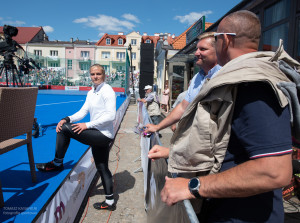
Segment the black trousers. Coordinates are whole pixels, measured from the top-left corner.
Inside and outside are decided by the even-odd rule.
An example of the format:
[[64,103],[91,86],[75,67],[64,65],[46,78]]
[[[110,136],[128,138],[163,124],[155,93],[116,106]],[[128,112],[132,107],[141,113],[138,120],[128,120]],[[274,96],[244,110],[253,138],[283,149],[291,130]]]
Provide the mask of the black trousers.
[[99,130],[95,129],[87,129],[83,131],[79,134],[73,132],[72,127],[72,123],[66,123],[62,126],[62,130],[57,134],[56,143],[56,150],[55,157],[59,159],[63,159],[66,153],[70,143],[70,139],[72,138],[86,145],[91,146],[93,156],[95,163],[97,169],[100,174],[104,189],[106,195],[110,195],[113,194],[113,188],[112,175],[108,167],[109,154],[111,139],[102,134]]

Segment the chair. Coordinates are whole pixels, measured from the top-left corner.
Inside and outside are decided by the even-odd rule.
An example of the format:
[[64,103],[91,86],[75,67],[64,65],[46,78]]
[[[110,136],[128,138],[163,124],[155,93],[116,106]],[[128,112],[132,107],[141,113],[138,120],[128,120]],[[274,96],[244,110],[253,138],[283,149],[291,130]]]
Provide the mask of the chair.
[[[32,182],[37,182],[36,176],[34,160],[32,146],[32,129],[37,98],[38,88],[28,87],[13,88],[7,87],[0,87],[0,151],[0,155],[10,151],[14,149],[23,145],[27,144],[27,148],[29,160]],[[4,201],[2,192],[1,181],[0,183],[0,207],[4,207]],[[18,136],[26,134],[26,138],[24,139],[14,138]]]

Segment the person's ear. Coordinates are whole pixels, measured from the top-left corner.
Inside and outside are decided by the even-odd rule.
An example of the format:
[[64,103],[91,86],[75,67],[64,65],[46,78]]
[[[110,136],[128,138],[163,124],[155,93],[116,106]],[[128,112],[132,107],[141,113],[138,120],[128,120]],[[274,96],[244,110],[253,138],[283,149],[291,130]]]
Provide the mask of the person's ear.
[[231,45],[233,48],[235,44],[235,36],[231,35],[226,35],[225,34],[224,39],[226,39],[224,42],[226,41],[227,48],[228,47]]
[[223,35],[223,39],[222,48],[227,51],[228,47],[229,47],[231,40],[230,41],[231,36],[227,35]]

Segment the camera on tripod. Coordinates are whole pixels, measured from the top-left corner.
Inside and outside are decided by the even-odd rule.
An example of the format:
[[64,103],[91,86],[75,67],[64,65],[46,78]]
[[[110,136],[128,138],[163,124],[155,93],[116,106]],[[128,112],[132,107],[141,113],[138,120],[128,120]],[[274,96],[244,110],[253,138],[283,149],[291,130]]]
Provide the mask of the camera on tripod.
[[15,27],[7,25],[4,25],[3,30],[4,36],[5,38],[3,42],[0,42],[0,55],[1,55],[5,56],[3,55],[7,52],[13,52],[17,51],[17,46],[19,46],[19,45],[16,41],[11,38],[15,36],[18,34],[18,29]]
[[[32,63],[37,69],[41,69],[39,67],[32,58],[27,58],[26,52],[25,57],[21,58],[19,56],[15,55],[15,52],[19,49],[23,50],[25,52],[24,50],[16,41],[11,38],[18,35],[18,30],[15,26],[4,25],[3,28],[4,37],[3,41],[0,42],[0,56],[3,56],[3,62],[0,66],[0,76],[2,76],[2,73],[5,72],[6,78],[6,83],[7,87],[9,85],[8,81],[8,77],[9,71],[12,76],[13,82],[13,86],[17,85],[18,87],[18,81],[16,77],[17,74],[18,76],[19,82],[22,87],[23,87],[23,82],[22,84],[21,76],[23,76],[23,74],[29,74],[29,70],[35,68],[29,64]],[[13,58],[17,59],[19,63],[19,72],[17,68],[18,67],[14,64],[14,60]]]

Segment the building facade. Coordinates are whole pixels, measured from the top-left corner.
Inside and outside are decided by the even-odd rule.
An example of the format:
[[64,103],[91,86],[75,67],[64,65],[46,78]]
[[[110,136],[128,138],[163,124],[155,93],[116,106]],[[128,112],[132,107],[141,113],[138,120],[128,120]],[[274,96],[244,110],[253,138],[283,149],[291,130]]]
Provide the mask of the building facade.
[[[292,56],[296,60],[300,61],[300,1],[298,0],[244,0],[237,5],[220,18],[216,23],[210,25],[204,32],[216,31],[220,22],[226,15],[239,10],[247,10],[251,11],[257,15],[261,21],[262,33],[259,48],[262,51],[276,51],[279,45],[279,39],[283,40],[284,47],[288,54]],[[174,73],[174,67],[178,72],[183,71],[184,78],[183,91],[187,89],[187,84],[192,77],[199,71],[199,68],[195,65],[193,60],[196,49],[197,40],[192,41],[179,51],[172,57],[168,61],[168,69],[169,74]]]

